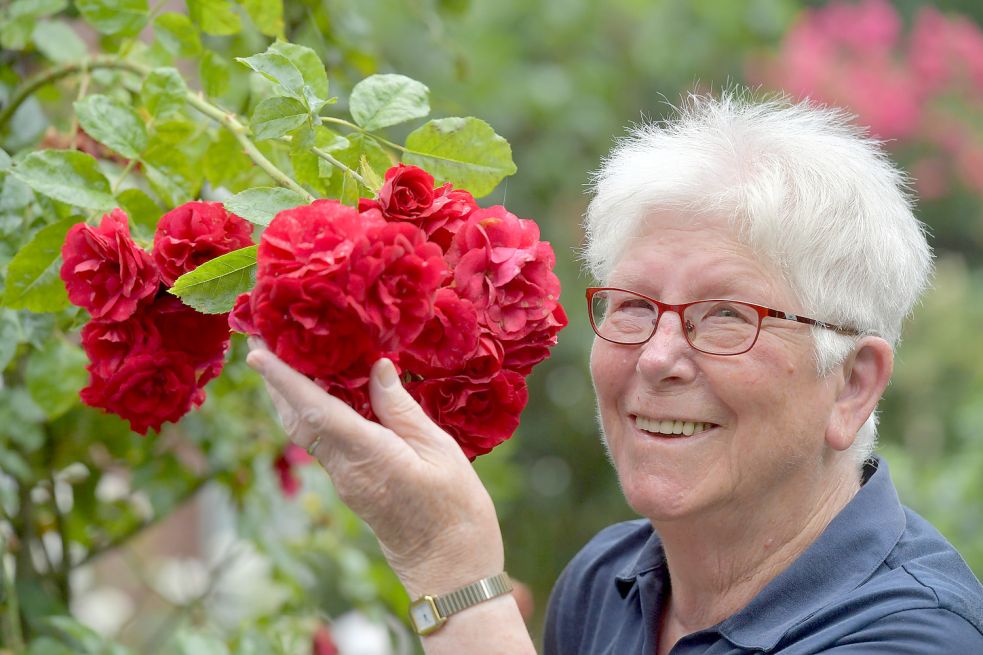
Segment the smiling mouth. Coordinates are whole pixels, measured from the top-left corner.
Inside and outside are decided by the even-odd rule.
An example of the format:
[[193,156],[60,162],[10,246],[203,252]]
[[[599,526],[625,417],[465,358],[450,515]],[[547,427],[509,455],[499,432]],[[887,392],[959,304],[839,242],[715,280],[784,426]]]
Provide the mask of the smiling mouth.
[[715,423],[707,422],[691,421],[679,419],[653,419],[635,415],[634,422],[637,428],[651,434],[666,437],[685,437],[695,435],[717,427]]

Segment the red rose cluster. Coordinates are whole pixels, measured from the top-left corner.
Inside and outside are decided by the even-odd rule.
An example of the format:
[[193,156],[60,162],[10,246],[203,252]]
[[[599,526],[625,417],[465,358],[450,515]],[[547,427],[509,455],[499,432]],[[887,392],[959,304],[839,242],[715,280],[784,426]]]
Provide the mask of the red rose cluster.
[[126,214],[120,208],[104,216],[98,228],[81,223],[70,228],[62,249],[63,263],[60,273],[72,303],[89,311],[93,318],[82,328],[82,344],[89,358],[90,384],[81,391],[81,399],[88,405],[106,410],[128,420],[133,430],[144,435],[150,427],[157,431],[165,421],[175,421],[205,400],[203,386],[221,372],[230,334],[226,315],[203,315],[165,291],[180,275],[217,256],[251,244],[252,225],[215,202],[189,202],[164,215],[158,223],[152,254],[140,249],[131,238]]
[[258,250],[257,285],[251,293],[239,296],[229,322],[234,330],[261,336],[276,355],[369,418],[373,417],[366,386],[371,365],[382,356],[392,359],[401,370],[408,390],[434,420],[455,437],[469,459],[485,453],[512,435],[528,398],[525,376],[546,357],[567,320],[559,301],[560,283],[552,270],[556,259],[549,243],[540,241],[536,222],[517,218],[501,206],[480,209],[469,192],[446,185],[435,189],[433,177],[418,167],[399,165],[387,171],[378,199],[360,199],[357,210],[330,199],[280,212],[264,232]]

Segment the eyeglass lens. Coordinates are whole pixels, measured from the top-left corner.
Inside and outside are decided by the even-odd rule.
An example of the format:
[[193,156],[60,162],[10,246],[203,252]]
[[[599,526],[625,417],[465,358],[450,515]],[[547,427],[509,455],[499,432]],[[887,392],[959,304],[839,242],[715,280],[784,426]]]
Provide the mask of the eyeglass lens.
[[[689,342],[697,349],[717,354],[729,354],[743,352],[756,340],[759,324],[759,317],[756,309],[740,302],[712,300],[695,303],[686,307],[682,318]],[[602,338],[622,344],[637,344],[647,341],[655,331],[659,315],[658,307],[644,297],[626,291],[603,290],[595,292],[591,300],[590,311],[596,331]]]

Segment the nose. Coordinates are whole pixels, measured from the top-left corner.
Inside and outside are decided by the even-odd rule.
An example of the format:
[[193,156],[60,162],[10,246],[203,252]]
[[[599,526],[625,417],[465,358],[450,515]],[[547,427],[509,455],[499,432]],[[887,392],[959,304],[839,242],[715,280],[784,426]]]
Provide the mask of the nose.
[[696,370],[692,357],[694,351],[687,341],[681,316],[675,312],[665,312],[659,316],[655,332],[649,341],[642,345],[637,362],[638,372],[653,382],[673,381],[685,382],[695,378]]

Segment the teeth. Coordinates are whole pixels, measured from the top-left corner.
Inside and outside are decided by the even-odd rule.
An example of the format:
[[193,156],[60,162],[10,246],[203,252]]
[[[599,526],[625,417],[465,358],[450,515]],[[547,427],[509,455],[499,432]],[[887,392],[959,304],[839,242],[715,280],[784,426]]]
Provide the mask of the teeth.
[[637,427],[648,432],[666,435],[679,435],[690,436],[707,430],[711,428],[713,424],[705,422],[682,421],[678,419],[672,420],[656,420],[643,417],[637,416],[635,420]]

